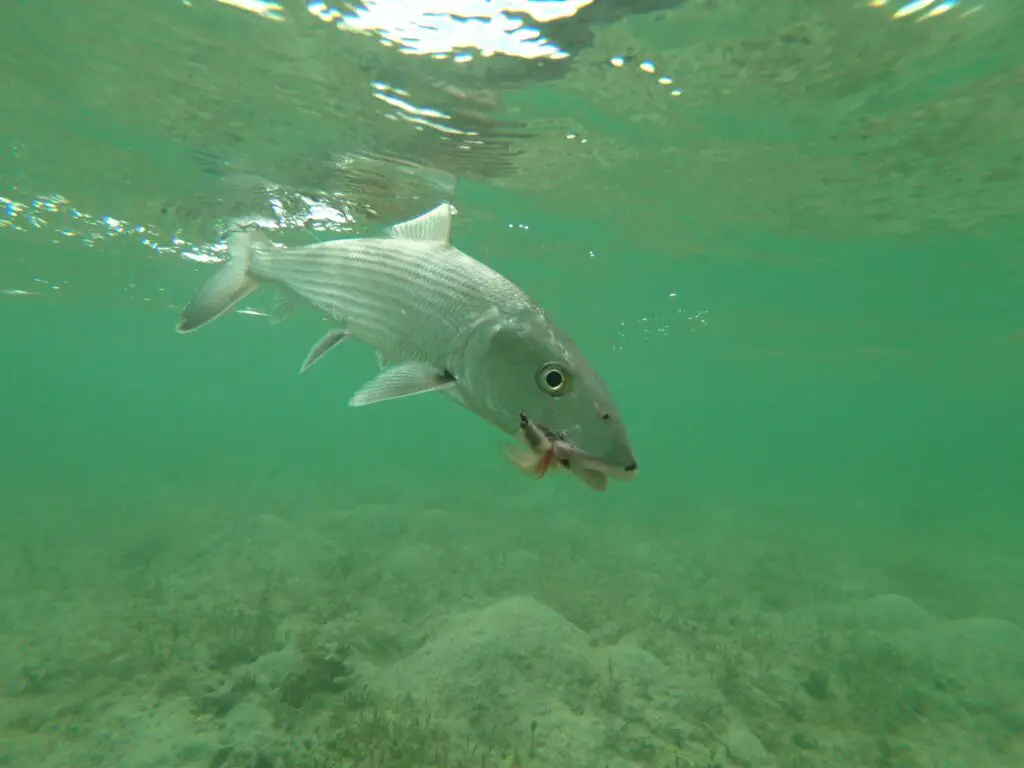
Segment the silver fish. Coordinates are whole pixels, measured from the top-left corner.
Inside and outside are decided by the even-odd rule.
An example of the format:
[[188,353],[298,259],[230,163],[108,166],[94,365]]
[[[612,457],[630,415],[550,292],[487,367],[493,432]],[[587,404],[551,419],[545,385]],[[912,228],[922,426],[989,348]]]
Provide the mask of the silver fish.
[[625,428],[606,385],[567,334],[550,321],[543,310],[510,280],[449,244],[453,207],[445,202],[424,214],[391,227],[387,237],[344,239],[297,247],[274,246],[261,231],[234,232],[227,241],[230,260],[209,279],[183,311],[177,330],[186,334],[214,320],[262,284],[273,284],[284,298],[281,316],[296,299],[305,301],[334,321],[335,326],[312,347],[301,367],[303,372],[344,340],[355,338],[376,349],[383,370],[350,398],[353,407],[439,390],[509,435],[520,435],[520,413],[525,413],[554,433],[564,436],[594,470],[622,479],[632,478],[638,468]]

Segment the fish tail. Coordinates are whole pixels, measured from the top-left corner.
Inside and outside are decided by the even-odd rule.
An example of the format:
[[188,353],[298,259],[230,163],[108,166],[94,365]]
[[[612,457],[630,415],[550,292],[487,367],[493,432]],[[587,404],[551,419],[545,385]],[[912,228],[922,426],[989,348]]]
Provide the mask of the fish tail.
[[270,243],[259,231],[243,231],[234,233],[228,238],[227,247],[230,259],[220,267],[200,289],[182,312],[177,328],[179,333],[187,333],[197,329],[217,318],[258,287],[258,281],[251,274],[253,252]]

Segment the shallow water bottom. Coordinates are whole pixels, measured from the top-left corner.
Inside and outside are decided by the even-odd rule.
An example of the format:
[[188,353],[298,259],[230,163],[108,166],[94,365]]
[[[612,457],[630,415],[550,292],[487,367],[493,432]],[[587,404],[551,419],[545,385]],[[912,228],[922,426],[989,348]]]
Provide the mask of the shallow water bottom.
[[898,531],[869,513],[847,531],[815,523],[815,514],[710,505],[684,512],[670,533],[630,521],[595,520],[580,512],[498,502],[477,508],[415,508],[393,505],[288,510],[278,514],[198,507],[192,497],[160,500],[146,517],[121,516],[99,528],[72,509],[23,516],[20,529],[3,538],[0,673],[0,765],[219,768],[249,766],[580,766],[817,766],[998,767],[1024,764],[1024,633],[1014,621],[1024,572],[1020,562],[937,534],[947,548],[921,546],[928,530]]

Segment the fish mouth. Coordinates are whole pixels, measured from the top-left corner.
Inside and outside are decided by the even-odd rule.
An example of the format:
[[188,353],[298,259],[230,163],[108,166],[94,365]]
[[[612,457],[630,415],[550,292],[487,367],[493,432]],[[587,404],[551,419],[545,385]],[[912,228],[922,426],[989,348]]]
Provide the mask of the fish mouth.
[[606,474],[619,480],[627,481],[635,478],[638,470],[636,461],[635,460],[623,467],[613,466],[605,464],[606,469],[601,470]]

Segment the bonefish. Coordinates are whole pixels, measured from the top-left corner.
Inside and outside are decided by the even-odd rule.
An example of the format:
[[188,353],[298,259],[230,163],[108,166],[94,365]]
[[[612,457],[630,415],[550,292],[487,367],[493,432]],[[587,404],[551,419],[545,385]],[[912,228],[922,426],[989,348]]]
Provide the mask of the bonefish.
[[510,280],[450,244],[453,207],[445,202],[418,217],[391,227],[384,237],[352,238],[294,247],[276,246],[259,230],[234,232],[227,241],[229,259],[202,287],[182,312],[177,331],[185,334],[212,322],[261,285],[274,285],[286,300],[302,300],[332,320],[333,327],[312,347],[301,366],[303,372],[347,339],[356,339],[376,350],[382,370],[350,397],[350,406],[363,406],[439,390],[507,434],[522,440],[520,413],[557,434],[587,458],[588,469],[624,480],[634,476],[638,466],[624,425],[607,386],[570,337],[548,318],[547,313]]

